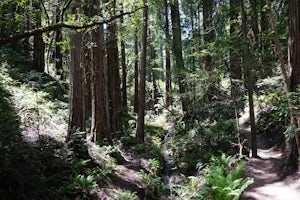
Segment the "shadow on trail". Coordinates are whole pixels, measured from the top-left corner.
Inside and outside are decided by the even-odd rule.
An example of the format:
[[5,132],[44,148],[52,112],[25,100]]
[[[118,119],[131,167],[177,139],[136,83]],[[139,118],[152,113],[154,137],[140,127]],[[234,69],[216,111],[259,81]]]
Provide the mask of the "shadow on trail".
[[[259,158],[248,158],[246,167],[245,172],[245,176],[254,178],[254,183],[247,188],[244,193],[242,199],[245,200],[262,200],[260,199],[269,200],[293,200],[300,199],[300,192],[290,183],[286,180],[289,178],[288,174],[283,171],[284,167],[286,164],[286,158],[287,156],[277,144],[277,142],[280,138],[275,137],[270,134],[258,134],[257,136],[258,154]],[[247,127],[243,127],[242,132],[248,139],[248,144],[249,149],[251,148],[250,137],[250,129]]]

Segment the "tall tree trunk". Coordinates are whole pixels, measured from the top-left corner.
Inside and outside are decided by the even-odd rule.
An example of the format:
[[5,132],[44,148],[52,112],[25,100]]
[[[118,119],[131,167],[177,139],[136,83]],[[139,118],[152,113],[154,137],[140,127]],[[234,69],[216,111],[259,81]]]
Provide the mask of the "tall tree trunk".
[[290,88],[289,84],[288,77],[286,69],[286,67],[283,56],[280,43],[278,32],[276,28],[276,24],[275,20],[271,6],[271,4],[270,0],[266,0],[268,9],[270,15],[270,19],[272,27],[272,28],[274,35],[274,41],[276,53],[278,57],[280,64],[281,70],[281,74],[284,81],[285,86],[284,87],[285,93],[286,91],[287,98],[289,98],[289,88]]
[[[62,35],[62,31],[60,28],[56,30],[55,37],[55,74],[62,80],[64,80],[65,79],[64,74],[62,63],[63,56],[62,55],[61,48],[61,44],[60,44],[63,40]],[[56,6],[56,23],[59,23],[60,19],[60,0],[59,0]]]
[[[121,40],[121,56],[122,74],[122,108],[124,113],[126,113],[128,112],[127,99],[127,72],[126,61],[125,42],[123,37]],[[124,20],[122,15],[121,20],[121,24],[124,24]],[[121,14],[123,13],[123,9],[122,7]]]
[[233,101],[234,105],[236,109],[239,109],[241,106],[238,105],[239,89],[240,91],[239,83],[242,77],[241,74],[241,67],[240,58],[239,54],[238,47],[236,44],[240,38],[239,37],[239,32],[238,34],[239,26],[239,25],[237,21],[239,16],[240,0],[230,0],[230,18],[231,22],[230,31],[231,40],[234,40],[233,44],[237,46],[230,47],[230,61],[229,66],[231,85],[231,97]]
[[[251,132],[251,143],[252,157],[258,157],[257,152],[257,140],[256,135],[255,116],[254,112],[253,93],[253,89],[254,83],[252,71],[250,68],[249,64],[250,62],[248,57],[249,55],[248,45],[246,42],[244,49],[245,49],[243,53],[243,62],[245,69],[245,77],[246,87],[248,91],[249,111],[250,118]],[[241,4],[242,24],[242,32],[244,40],[245,41],[247,41],[247,20],[244,5],[244,0],[241,0]]]
[[[107,31],[108,29],[107,36],[107,55],[108,75],[109,79],[108,80],[108,93],[110,113],[111,131],[113,132],[117,132],[122,130],[121,123],[121,95],[120,84],[119,61],[118,49],[117,32],[117,25],[115,21],[108,24]],[[116,12],[116,0],[113,0],[110,5],[110,10],[113,16]]]
[[[293,1],[289,1],[288,8],[289,6],[289,28],[288,51],[288,63],[289,73],[287,73],[282,51],[281,52],[281,47],[275,19],[271,5],[271,0],[266,0],[267,5],[270,17],[270,21],[274,35],[274,41],[276,53],[278,57],[280,64],[281,70],[281,74],[284,81],[284,88],[288,102],[289,106],[293,107],[290,97],[290,92],[295,88],[291,88],[292,82],[292,74],[297,79],[293,79],[299,81],[299,58],[297,61],[297,55],[299,55],[299,2]],[[299,133],[296,133],[295,138],[290,147],[291,148],[291,152],[287,161],[289,165],[293,165],[298,168],[297,159],[300,151],[299,144]],[[290,110],[291,125],[296,128],[300,126],[296,117],[297,115],[294,110]],[[296,82],[293,83],[293,87],[297,86]]]
[[[261,32],[261,36],[262,36],[260,40],[261,47],[262,52],[264,52],[268,51],[266,50],[271,48],[270,41],[269,36],[268,38],[269,32],[269,27],[270,21],[268,13],[264,8],[266,5],[266,1],[264,0],[260,0],[260,8],[261,18],[260,22]],[[272,57],[267,54],[261,56],[261,60],[262,66],[272,66],[273,56]]]
[[148,19],[148,11],[147,0],[144,0],[143,4],[144,4],[143,12],[142,39],[142,45],[140,74],[139,95],[139,103],[138,116],[137,123],[136,136],[139,141],[144,142],[144,125],[145,105],[145,100],[146,80],[146,65],[147,45],[147,39]]
[[[213,14],[213,10],[214,0],[211,0],[207,1],[203,1],[203,22],[204,36],[204,40],[205,44],[209,44],[213,39],[215,36],[215,32],[213,26],[213,20],[212,18]],[[204,60],[205,68],[207,71],[211,71],[212,69],[212,57],[209,53],[205,56]]]
[[251,31],[252,41],[255,46],[259,44],[257,44],[258,40],[258,35],[259,31],[258,24],[258,11],[257,7],[258,5],[258,1],[256,0],[250,0],[251,8]]
[[71,34],[71,45],[72,47],[71,52],[70,75],[70,107],[69,116],[70,114],[69,121],[69,134],[73,134],[72,133],[77,130],[82,131],[84,126],[84,122],[83,105],[84,101],[83,98],[83,73],[81,65],[81,48],[82,36],[81,32],[76,32]]
[[134,34],[134,56],[135,54],[134,61],[135,59],[134,64],[134,112],[137,113],[138,113],[139,101],[139,83],[138,85],[139,77],[139,68],[138,57],[139,59],[138,50],[138,42],[137,29]]
[[[92,53],[92,49],[89,44],[95,44],[96,41],[92,41],[93,39],[91,35],[91,31],[87,32],[83,35],[82,58],[83,74],[84,79],[84,83],[85,111],[85,120],[89,120],[92,115],[92,100],[91,102],[92,96],[92,81],[93,65],[92,61],[93,61]],[[92,0],[84,0],[84,4],[83,9],[85,15],[91,17],[92,17],[92,13],[94,8],[92,7],[93,3]]]
[[[213,14],[214,0],[211,0],[207,1],[203,1],[203,19],[204,43],[207,47],[205,48],[209,48],[210,43],[212,42],[215,36],[215,33],[213,25]],[[212,65],[212,57],[209,50],[208,49],[207,53],[204,58],[204,65],[205,69],[208,73],[208,76],[211,77]],[[206,97],[208,102],[211,102],[213,97],[212,91],[214,90],[213,85],[214,84],[213,81],[209,84],[207,91]]]
[[172,0],[170,4],[171,12],[172,29],[173,35],[173,51],[175,58],[175,68],[178,72],[177,76],[179,88],[179,92],[181,96],[182,108],[183,112],[187,112],[188,108],[188,102],[186,97],[185,96],[186,91],[185,74],[185,69],[182,52],[182,47],[181,30],[178,0]]
[[[289,78],[289,91],[292,92],[297,92],[299,95],[300,77],[300,1],[295,1],[291,0],[288,2],[289,10],[289,26],[288,49],[288,56]],[[296,127],[296,131],[295,135],[298,152],[298,157],[300,153],[300,106],[298,102],[295,106],[297,108],[292,110],[292,118],[291,120],[292,126]],[[298,92],[297,90],[298,87]]]
[[151,43],[150,48],[150,54],[151,62],[150,60],[151,66],[151,80],[153,88],[152,92],[151,97],[152,104],[150,108],[148,109],[155,110],[155,104],[157,104],[158,100],[158,89],[156,81],[157,81],[157,75],[155,71],[155,68],[157,68],[156,57],[156,52],[154,47]]
[[166,81],[166,98],[165,103],[166,101],[166,106],[168,107],[172,104],[171,95],[172,90],[171,77],[171,71],[170,46],[170,41],[169,24],[169,7],[168,0],[166,0],[164,1],[165,5],[165,35],[166,39],[165,46],[165,52],[166,56],[165,60],[166,76],[165,83]]
[[[250,0],[251,10],[251,21],[250,26],[251,24],[251,41],[252,39],[251,45],[253,54],[259,50],[259,36],[258,17],[258,10],[257,8],[258,4],[258,0]],[[255,90],[255,84],[258,78],[258,77],[257,73],[254,72],[259,71],[260,68],[261,70],[260,60],[253,55],[252,57],[253,57],[254,62],[252,62],[252,65],[254,69],[252,74],[253,82],[253,90]]]
[[[84,129],[84,99],[83,74],[83,70],[81,64],[81,59],[82,37],[82,33],[75,31],[71,33],[71,51],[70,74],[70,92],[69,115],[69,124],[67,140],[71,139],[74,132],[78,130],[81,131]],[[72,9],[72,14],[77,14],[76,7],[81,4],[81,0],[77,0]]]
[[[34,69],[35,69],[40,72],[44,72],[45,64],[45,44],[43,40],[42,34],[39,34],[34,36],[34,40],[33,55],[33,63]],[[35,28],[41,27],[41,11],[37,13],[36,12],[35,23]],[[38,10],[41,10],[40,8],[41,8],[40,2],[35,2],[34,4],[34,8]]]
[[[92,116],[91,129],[93,136],[94,141],[102,141],[106,138],[111,141],[110,135],[107,131],[107,123],[106,118],[107,114],[106,105],[105,82],[105,62],[104,39],[104,34],[103,25],[101,25],[93,29],[91,34],[92,38],[92,43],[94,44],[92,48],[92,96]],[[97,15],[100,11],[99,7],[100,7],[98,0],[92,0],[92,14]]]

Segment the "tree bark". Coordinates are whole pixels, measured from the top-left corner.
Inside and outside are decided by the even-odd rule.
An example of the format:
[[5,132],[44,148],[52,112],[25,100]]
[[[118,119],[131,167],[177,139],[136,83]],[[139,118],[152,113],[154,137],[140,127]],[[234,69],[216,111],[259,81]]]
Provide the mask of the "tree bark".
[[[122,74],[122,109],[124,113],[126,113],[128,112],[127,99],[127,72],[126,61],[125,42],[123,37],[121,40],[121,56]],[[124,25],[124,20],[123,15],[120,19],[122,25],[123,23]],[[121,13],[124,13],[123,9],[122,7]]]
[[[33,68],[40,72],[44,72],[45,64],[45,44],[43,40],[42,33],[34,36],[33,56]],[[37,14],[36,12],[35,23],[35,27],[40,27],[41,25],[41,13],[39,12]],[[40,11],[40,2],[36,2],[35,4],[34,2],[34,7],[37,11]]]
[[[84,73],[83,71],[84,83],[84,87],[85,107],[85,120],[87,120],[91,118],[92,114],[92,101],[91,101],[93,93],[92,90],[92,86],[93,82],[92,78],[93,74],[93,60],[92,49],[89,44],[95,44],[96,40],[94,42],[93,40],[91,31],[87,31],[83,36],[82,58],[82,62]],[[94,8],[92,7],[93,3],[93,0],[84,0],[84,4],[83,9],[85,15],[89,17],[92,17],[92,12]]]
[[139,64],[138,59],[139,57],[138,52],[138,42],[137,29],[134,34],[134,53],[135,57],[134,66],[134,112],[137,113],[138,113],[139,101],[139,83],[138,85],[139,79]]
[[[122,131],[121,120],[121,114],[122,110],[121,105],[121,95],[120,84],[119,61],[118,49],[117,32],[117,25],[115,21],[108,24],[107,31],[108,29],[107,36],[107,54],[108,76],[108,94],[109,108],[111,127],[111,131],[113,132],[117,132]],[[111,4],[110,8],[109,8],[112,14],[115,15],[116,5],[116,1],[114,0]]]
[[144,4],[143,14],[142,37],[142,42],[141,63],[140,75],[139,94],[139,102],[138,117],[137,124],[136,137],[139,141],[144,142],[144,136],[145,138],[144,131],[144,125],[145,105],[145,100],[146,80],[146,65],[147,45],[147,39],[148,19],[148,11],[147,0],[144,0],[143,4]]
[[280,63],[281,70],[281,74],[284,81],[285,86],[284,87],[285,91],[287,95],[288,98],[289,94],[288,96],[289,90],[289,83],[288,78],[287,71],[283,56],[282,52],[279,38],[275,20],[271,6],[271,4],[270,0],[266,0],[268,9],[270,15],[270,19],[272,28],[274,35],[274,41],[276,52],[277,55]]
[[104,37],[103,24],[92,31],[92,41],[94,42],[93,51],[93,79],[92,94],[93,92],[92,99],[92,130],[94,138],[94,141],[98,141],[102,140],[106,137],[111,140],[109,133],[107,131],[106,112],[106,101],[105,88],[104,65],[105,56],[104,51]]
[[[215,32],[213,26],[213,18],[212,20],[213,10],[214,0],[210,0],[208,1],[203,1],[203,22],[204,36],[204,40],[205,44],[209,44],[213,39],[215,36]],[[207,71],[211,71],[212,69],[212,57],[209,53],[205,56],[204,60],[205,68]]]
[[[84,127],[84,108],[83,75],[83,70],[81,64],[81,59],[82,37],[82,32],[71,32],[71,51],[70,74],[70,92],[69,115],[69,123],[67,140],[70,140],[72,137],[74,132],[79,131],[83,131]],[[76,7],[81,4],[80,0],[77,0],[72,9],[72,14],[77,14]]]
[[158,87],[156,82],[157,80],[157,75],[155,71],[155,68],[157,68],[156,59],[156,52],[154,46],[151,44],[149,48],[150,50],[150,56],[151,62],[150,60],[151,66],[151,75],[150,73],[151,79],[149,81],[153,82],[152,83],[153,88],[151,94],[151,99],[150,101],[152,102],[150,107],[148,107],[148,109],[153,110],[155,110],[155,104],[157,104],[158,100]]
[[[300,77],[300,1],[292,1],[292,0],[288,2],[289,10],[289,26],[288,49],[288,57],[289,77],[289,91],[292,92],[297,92],[299,95]],[[300,153],[300,117],[300,110],[299,99],[297,104],[296,102],[296,105],[292,105],[296,108],[291,110],[291,120],[292,126],[296,127],[296,131],[295,136],[297,145],[298,153],[298,157]]]
[[[93,44],[91,56],[92,56],[92,60],[91,65],[92,63],[91,77],[92,81],[91,92],[92,93],[91,98],[92,112],[91,125],[91,129],[93,137],[93,141],[102,141],[106,138],[111,141],[110,135],[107,131],[107,124],[106,117],[107,113],[106,106],[105,81],[105,61],[104,38],[104,30],[102,24],[91,31],[91,40]],[[91,6],[92,4],[91,13],[92,15],[96,15],[100,13],[100,8],[99,10],[100,5],[98,0],[91,0]]]
[[238,20],[239,14],[240,0],[230,0],[230,18],[231,22],[230,31],[231,40],[233,41],[233,45],[230,49],[230,59],[229,68],[231,84],[231,97],[236,108],[239,108],[238,101],[240,87],[239,86],[239,82],[242,78],[241,73],[241,62],[237,45],[236,44],[240,38],[238,33],[239,27],[237,20]]
[[169,11],[169,7],[168,0],[166,0],[164,1],[165,5],[165,36],[166,40],[165,44],[165,52],[166,56],[165,60],[166,76],[165,83],[166,81],[166,98],[165,103],[166,101],[166,107],[168,107],[172,104],[171,95],[172,90],[171,75],[171,68],[170,49],[170,41],[169,24],[169,19],[168,15]]
[[177,76],[179,88],[179,92],[181,96],[182,109],[184,113],[188,111],[188,104],[187,99],[185,96],[186,91],[185,74],[185,69],[182,52],[182,47],[181,30],[178,0],[173,0],[170,5],[171,11],[172,31],[173,35],[173,51],[175,58],[175,68],[178,72]]
[[[63,56],[62,55],[61,48],[61,44],[59,44],[63,41],[62,34],[62,29],[60,28],[56,30],[55,37],[55,76],[56,74],[59,78],[59,79],[63,80],[65,79],[64,74],[62,63]],[[60,19],[60,2],[59,0],[56,6],[56,23],[59,23]]]
[[80,32],[76,32],[71,34],[71,45],[72,47],[71,52],[70,75],[70,103],[69,108],[70,106],[69,116],[70,114],[69,121],[69,134],[68,136],[69,140],[73,132],[77,130],[82,131],[84,126],[84,122],[83,105],[84,102],[83,97],[83,71],[81,65],[81,57],[82,35]]
[[[256,134],[255,117],[254,110],[253,95],[253,91],[254,83],[252,71],[250,68],[249,63],[249,59],[248,57],[250,54],[247,42],[244,48],[245,49],[243,53],[243,62],[245,69],[245,77],[246,87],[248,92],[249,110],[250,121],[251,131],[251,143],[252,157],[258,157],[257,152],[257,141]],[[241,4],[242,24],[242,34],[245,41],[247,41],[247,20],[244,5],[244,0],[241,0]]]

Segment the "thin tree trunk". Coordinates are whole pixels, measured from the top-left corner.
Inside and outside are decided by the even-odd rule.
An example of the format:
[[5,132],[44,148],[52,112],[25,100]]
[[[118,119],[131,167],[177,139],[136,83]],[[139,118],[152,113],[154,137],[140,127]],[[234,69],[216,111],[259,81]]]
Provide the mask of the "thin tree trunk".
[[[238,104],[239,90],[239,82],[242,78],[241,73],[241,67],[239,52],[236,45],[235,47],[230,48],[230,60],[229,67],[231,83],[231,97],[234,103],[234,105],[237,109],[239,107]],[[230,18],[231,22],[230,31],[230,35],[232,40],[236,41],[234,44],[239,40],[238,28],[239,28],[238,22],[232,23],[237,20],[238,20],[240,3],[240,0],[230,0]]]
[[134,112],[137,113],[138,113],[139,96],[139,83],[138,85],[139,77],[139,71],[138,54],[138,40],[137,31],[135,31],[134,40],[134,53],[135,57],[134,68]]
[[171,68],[170,49],[170,41],[169,24],[169,15],[168,17],[169,11],[169,7],[168,0],[165,0],[165,34],[166,40],[165,51],[166,57],[165,61],[166,75],[166,96],[166,106],[168,107],[172,104],[171,95],[172,90],[171,77]]
[[[254,84],[253,75],[249,65],[249,61],[247,57],[249,56],[249,52],[248,49],[247,44],[246,44],[243,57],[243,62],[245,69],[245,77],[246,87],[248,91],[249,111],[250,118],[251,134],[251,143],[252,157],[258,157],[257,152],[257,141],[256,134],[255,117],[254,112],[253,93],[253,88]],[[245,10],[244,5],[244,0],[242,0],[241,3],[242,23],[242,32],[244,40],[247,41],[247,22]]]
[[[60,28],[56,30],[55,37],[55,74],[62,80],[64,80],[65,79],[63,70],[62,61],[63,58],[61,50],[61,44],[60,44],[63,40],[62,35],[62,31]],[[56,22],[57,24],[60,20],[60,2],[59,0],[56,6]]]
[[[83,71],[84,82],[84,86],[85,90],[84,94],[85,100],[85,120],[88,120],[92,115],[92,100],[91,102],[92,96],[92,75],[93,71],[92,54],[92,49],[91,49],[89,44],[93,43],[94,44],[92,40],[91,32],[88,32],[84,34],[83,38],[83,42],[84,44],[82,48],[82,62],[84,73]],[[93,0],[85,0],[83,9],[86,16],[92,17],[92,9],[95,9],[90,5],[94,5],[92,3]]]
[[147,45],[147,39],[148,19],[148,11],[147,0],[144,0],[143,17],[142,39],[142,43],[141,62],[140,76],[139,95],[139,105],[138,116],[137,125],[136,136],[139,141],[144,142],[144,136],[145,138],[144,131],[144,125],[145,105],[145,100],[146,80],[146,65]]
[[283,56],[279,39],[277,28],[276,29],[276,24],[273,12],[271,6],[271,4],[270,0],[266,0],[268,9],[269,11],[270,16],[270,20],[272,28],[274,35],[274,41],[276,52],[277,55],[280,63],[282,77],[284,81],[285,86],[284,88],[288,98],[289,94],[288,96],[289,90],[289,83],[288,79],[287,70],[284,60]]
[[[127,72],[126,61],[125,42],[123,38],[121,40],[121,56],[122,74],[122,108],[124,113],[126,113],[128,112],[127,99]],[[121,24],[124,24],[124,19],[122,15],[121,20]],[[122,7],[121,14],[123,13],[123,9]]]
[[156,67],[157,69],[156,58],[156,52],[153,45],[150,45],[150,50],[151,66],[151,78],[150,82],[151,80],[153,87],[151,98],[152,103],[153,101],[152,107],[148,109],[155,110],[155,104],[157,104],[158,100],[158,90],[156,81],[157,77],[155,70]]
[[[45,66],[45,44],[43,40],[42,34],[39,34],[34,36],[33,62],[34,69],[35,69],[40,72],[44,72]],[[36,24],[35,28],[41,27],[41,13],[36,13],[35,24]],[[39,2],[35,2],[34,5],[35,9],[40,10],[40,4]]]

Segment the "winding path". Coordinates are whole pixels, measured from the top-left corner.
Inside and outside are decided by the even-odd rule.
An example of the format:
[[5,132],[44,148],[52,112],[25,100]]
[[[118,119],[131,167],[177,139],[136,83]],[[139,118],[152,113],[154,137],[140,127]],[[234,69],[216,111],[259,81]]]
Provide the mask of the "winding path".
[[[254,183],[248,188],[246,190],[243,195],[242,200],[300,200],[300,183],[298,178],[300,177],[300,173],[299,171],[295,174],[289,177],[282,176],[281,169],[284,160],[284,156],[281,151],[277,151],[269,145],[269,138],[265,137],[262,135],[257,135],[258,147],[258,156],[261,158],[251,158],[247,159],[246,171],[245,175],[254,179]],[[246,127],[242,127],[242,131],[249,137],[251,131]]]

